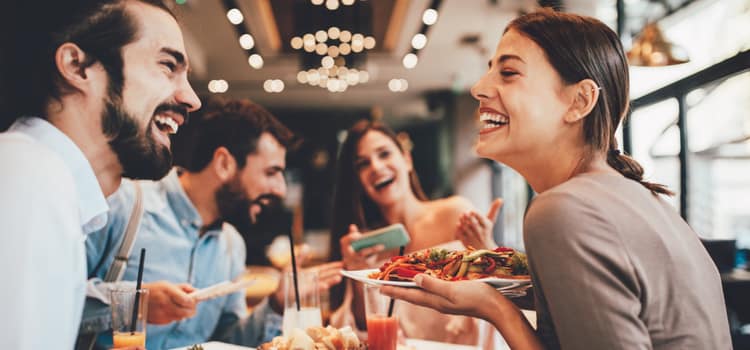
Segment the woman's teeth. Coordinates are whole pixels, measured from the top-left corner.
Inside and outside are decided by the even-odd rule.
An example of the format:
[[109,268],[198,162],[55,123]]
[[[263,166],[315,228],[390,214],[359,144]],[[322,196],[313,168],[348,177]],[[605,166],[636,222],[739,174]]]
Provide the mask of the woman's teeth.
[[393,182],[394,178],[387,178],[379,181],[376,181],[373,186],[378,190],[385,187]]
[[165,131],[171,134],[176,134],[178,130],[179,126],[177,122],[173,119],[169,117],[160,116],[156,116],[154,119],[158,126],[160,130]]
[[480,121],[484,124],[482,129],[493,128],[499,126],[509,124],[509,118],[504,115],[486,112],[480,113]]

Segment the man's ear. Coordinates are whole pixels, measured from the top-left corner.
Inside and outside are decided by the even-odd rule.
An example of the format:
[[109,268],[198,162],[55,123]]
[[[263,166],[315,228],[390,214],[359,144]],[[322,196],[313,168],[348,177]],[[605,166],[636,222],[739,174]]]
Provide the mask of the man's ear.
[[572,89],[573,97],[572,103],[564,119],[568,123],[575,123],[587,116],[588,116],[595,106],[599,98],[600,90],[599,86],[592,79],[585,79],[569,87]]
[[80,91],[85,91],[91,83],[91,77],[87,72],[87,68],[91,67],[90,58],[77,44],[66,42],[57,48],[55,55],[55,63],[58,71],[68,86]]
[[227,148],[223,147],[218,147],[214,152],[211,164],[217,177],[223,182],[225,182],[234,177],[237,170],[237,163],[233,155],[229,152]]

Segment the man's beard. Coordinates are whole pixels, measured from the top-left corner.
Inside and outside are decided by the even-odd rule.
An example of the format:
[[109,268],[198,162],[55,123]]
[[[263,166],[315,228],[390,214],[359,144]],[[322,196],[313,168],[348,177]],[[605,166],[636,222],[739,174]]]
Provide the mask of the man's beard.
[[[141,128],[136,118],[126,111],[119,97],[110,95],[109,99],[105,101],[105,106],[102,117],[102,130],[105,136],[110,138],[109,145],[118,158],[123,170],[122,176],[134,179],[158,180],[165,176],[172,167],[172,154],[170,148],[157,142],[152,127],[153,120],[149,120],[145,128]],[[174,110],[186,117],[187,113],[185,107],[178,105],[162,104],[155,111],[154,115],[165,110]]]
[[238,175],[231,180],[220,187],[216,192],[215,196],[219,213],[220,219],[231,224],[236,228],[240,230],[251,227],[254,223],[253,219],[250,215],[250,209],[251,205],[260,205],[263,212],[274,209],[281,206],[281,198],[271,194],[264,194],[252,199],[247,196],[246,191]]

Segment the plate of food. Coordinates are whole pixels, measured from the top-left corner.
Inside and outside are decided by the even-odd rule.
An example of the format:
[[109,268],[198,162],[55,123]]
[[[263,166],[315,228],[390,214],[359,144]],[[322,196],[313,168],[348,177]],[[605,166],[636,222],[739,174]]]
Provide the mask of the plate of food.
[[513,249],[505,247],[500,247],[493,250],[481,249],[471,249],[451,251],[440,248],[432,248],[416,252],[403,256],[395,256],[376,269],[356,270],[344,270],[340,273],[344,276],[364,283],[376,285],[388,285],[404,287],[417,287],[412,278],[423,273],[447,281],[458,281],[473,280],[487,283],[501,290],[506,289],[513,289],[523,285],[530,284],[526,254]]

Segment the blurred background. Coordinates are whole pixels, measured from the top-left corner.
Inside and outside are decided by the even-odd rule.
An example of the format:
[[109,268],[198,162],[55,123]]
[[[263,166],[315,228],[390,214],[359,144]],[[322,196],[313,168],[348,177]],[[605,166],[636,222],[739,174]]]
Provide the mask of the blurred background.
[[[618,32],[631,60],[631,115],[618,134],[621,147],[645,166],[647,179],[667,185],[678,194],[669,200],[703,239],[722,272],[744,267],[750,242],[750,44],[750,0],[260,0],[172,0],[183,25],[192,69],[191,82],[204,99],[214,95],[235,98],[248,98],[265,106],[305,141],[288,156],[288,190],[284,209],[264,212],[255,226],[239,228],[248,244],[248,265],[283,265],[289,262],[287,233],[292,233],[296,243],[305,243],[312,261],[324,261],[329,253],[329,232],[337,153],[349,127],[360,119],[382,120],[397,131],[401,142],[411,153],[426,195],[436,198],[457,194],[469,199],[484,213],[495,196],[506,200],[495,227],[496,242],[522,250],[522,220],[528,204],[535,194],[520,176],[502,164],[477,158],[473,150],[477,129],[476,102],[468,91],[484,72],[507,23],[515,17],[541,6],[596,17]],[[750,323],[749,279],[722,275],[734,334],[750,333],[745,324]]]
[[249,239],[252,246],[266,246],[276,235],[292,230],[296,236],[318,243],[314,254],[324,255],[329,222],[337,149],[348,127],[360,118],[381,119],[401,133],[402,142],[410,146],[423,187],[431,198],[457,194],[470,198],[480,210],[486,210],[493,196],[507,200],[495,232],[499,242],[522,249],[521,226],[524,209],[533,194],[521,178],[505,166],[477,158],[472,149],[476,133],[476,104],[468,90],[483,73],[508,20],[542,5],[599,18],[618,32],[631,55],[632,117],[620,135],[624,148],[646,167],[648,178],[667,185],[678,194],[671,200],[703,238],[737,239],[740,248],[750,247],[750,74],[747,51],[750,47],[750,0],[576,0],[558,1],[484,0],[174,0],[185,30],[194,86],[203,96],[216,95],[250,99],[262,104],[305,140],[289,157],[287,212],[268,213]]

